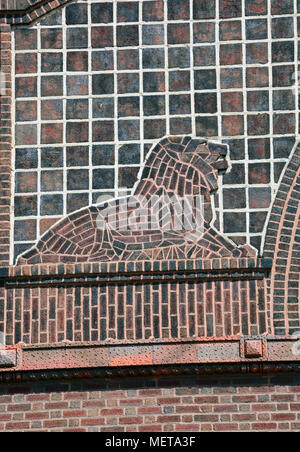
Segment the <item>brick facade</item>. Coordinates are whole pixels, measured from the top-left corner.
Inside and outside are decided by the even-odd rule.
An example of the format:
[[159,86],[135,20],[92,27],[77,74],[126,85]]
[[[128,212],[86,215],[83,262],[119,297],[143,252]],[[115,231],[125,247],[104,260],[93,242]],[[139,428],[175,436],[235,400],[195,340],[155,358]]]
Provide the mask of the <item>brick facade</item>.
[[121,381],[110,382],[98,381],[67,382],[30,385],[25,383],[19,388],[15,386],[1,386],[0,401],[0,431],[71,432],[165,432],[178,434],[184,432],[283,432],[298,431],[300,427],[299,422],[300,395],[299,378],[283,377],[251,377],[219,380],[213,377],[208,379],[192,378],[147,379],[147,382],[129,378],[125,384]]
[[[299,112],[298,73],[300,5],[296,0],[132,0],[125,2],[117,0],[0,0],[0,369],[0,431],[202,432],[207,431],[300,431],[299,373],[300,359],[297,340],[300,334],[299,283],[300,266],[299,253]],[[188,200],[189,216],[182,229],[174,228],[180,216],[177,202],[174,217],[166,233],[162,224],[167,212],[161,205],[156,212],[156,227],[140,228],[150,221],[132,206],[127,212],[136,229],[124,230],[124,212],[132,195],[143,195],[149,206],[156,195]],[[111,197],[105,204],[99,200],[103,195]],[[201,218],[201,229],[193,220]]]

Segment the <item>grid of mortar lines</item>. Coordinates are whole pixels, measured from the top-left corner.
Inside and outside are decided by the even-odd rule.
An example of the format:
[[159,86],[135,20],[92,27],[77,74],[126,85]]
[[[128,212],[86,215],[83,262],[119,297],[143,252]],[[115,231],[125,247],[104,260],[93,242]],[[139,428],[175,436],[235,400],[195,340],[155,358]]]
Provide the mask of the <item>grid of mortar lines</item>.
[[[138,73],[141,84],[144,72],[169,72],[168,57],[168,49],[175,48],[189,48],[190,60],[190,67],[170,68],[179,72],[189,69],[192,75],[190,83],[190,90],[170,92],[168,84],[169,79],[166,75],[166,90],[162,93],[145,93],[149,95],[160,95],[165,96],[166,104],[165,114],[152,117],[166,120],[166,135],[170,134],[170,121],[168,120],[169,102],[170,95],[189,94],[191,101],[191,110],[189,114],[176,115],[181,118],[186,117],[191,119],[192,134],[196,135],[196,117],[217,117],[218,125],[218,133],[211,138],[227,140],[233,139],[245,139],[245,158],[232,160],[233,165],[239,164],[244,165],[245,173],[245,184],[224,183],[220,176],[220,188],[215,211],[220,212],[219,219],[219,229],[231,237],[237,236],[238,240],[242,235],[248,243],[259,244],[255,239],[261,237],[261,231],[255,233],[250,231],[250,212],[265,212],[267,208],[249,208],[249,188],[271,187],[273,198],[277,187],[277,182],[274,178],[274,165],[277,163],[283,166],[287,160],[288,155],[284,158],[278,158],[274,159],[272,141],[270,148],[270,158],[264,159],[249,159],[247,132],[247,117],[249,113],[247,106],[247,93],[251,91],[265,91],[267,87],[246,87],[246,67],[269,67],[269,110],[265,111],[270,114],[270,133],[262,135],[252,135],[249,139],[264,138],[272,138],[273,134],[272,101],[272,66],[279,66],[294,65],[296,74],[298,69],[297,35],[297,2],[294,0],[294,14],[289,14],[282,17],[292,17],[294,22],[294,32],[295,58],[293,62],[280,62],[272,63],[272,42],[291,41],[292,38],[273,38],[271,30],[272,20],[279,16],[271,16],[271,0],[268,0],[268,14],[260,16],[245,16],[245,5],[243,1],[243,12],[242,17],[228,18],[224,19],[220,17],[218,1],[216,12],[216,18],[205,21],[216,25],[214,42],[194,44],[193,39],[193,25],[200,22],[204,23],[204,20],[193,20],[193,0],[190,0],[190,20],[167,20],[168,1],[164,0],[164,20],[152,24],[157,25],[163,25],[164,31],[164,44],[146,46],[142,44],[142,26],[151,24],[151,22],[143,22],[142,1],[139,6],[139,22],[127,22],[120,25],[138,25],[139,31],[139,46],[131,46],[130,49],[138,49],[139,55],[140,69],[132,71],[127,70],[119,70],[117,64],[117,53],[119,49],[116,45],[117,19],[117,4],[117,0],[109,0],[103,3],[112,3],[114,18],[112,24],[100,24],[105,27],[113,26],[114,32],[114,45],[111,49],[114,55],[114,71],[105,71],[105,74],[113,72],[115,85],[119,73]],[[89,105],[90,111],[88,120],[78,120],[78,122],[89,121],[89,141],[83,144],[89,145],[89,165],[81,168],[89,170],[89,185],[88,196],[89,204],[95,201],[94,193],[111,191],[117,196],[128,193],[128,190],[120,190],[118,182],[118,172],[120,167],[137,167],[137,164],[118,164],[118,146],[123,146],[124,141],[118,142],[115,148],[114,181],[114,189],[92,190],[92,172],[95,167],[92,161],[92,123],[100,120],[91,116],[93,98],[107,97],[107,95],[92,95],[92,75],[99,72],[92,71],[91,55],[94,50],[91,46],[91,26],[97,26],[97,23],[91,23],[90,4],[99,2],[89,0],[88,2],[76,2],[80,4],[88,4],[88,24],[66,25],[65,16],[66,6],[51,16],[62,13],[62,28],[64,36],[64,45],[62,50],[64,65],[62,73],[42,73],[40,65],[41,58],[40,51],[40,28],[60,28],[60,25],[45,25],[46,21],[42,21],[43,25],[38,24],[33,27],[38,30],[39,45],[38,50],[39,66],[37,76],[39,81],[42,76],[62,75],[64,79],[64,94],[63,98],[64,110],[64,118],[66,118],[66,105],[67,99],[72,99],[76,96],[67,96],[66,87],[67,78],[72,72],[67,71],[66,62],[67,50],[74,51],[66,48],[66,29],[77,28],[88,28],[89,40],[88,49],[82,48],[78,51],[87,51],[89,56],[88,61],[88,72],[81,73],[89,76]],[[195,90],[193,69],[198,70],[205,70],[216,69],[216,76],[217,82],[215,90],[208,90],[217,94],[217,113],[195,113],[194,95],[195,91],[207,93],[207,90]],[[206,47],[214,45],[216,49],[216,62],[218,63],[220,47],[225,44],[242,44],[243,50],[243,64],[223,65],[195,66],[193,48],[198,47]],[[243,112],[222,112],[221,97],[223,92],[231,92],[233,88],[222,89],[220,79],[222,70],[231,68],[242,68],[243,74],[243,88],[234,88],[234,92],[241,92],[243,96]],[[45,123],[49,124],[61,122],[64,126],[64,142],[59,144],[63,145],[64,150],[63,181],[63,191],[59,192],[64,197],[63,214],[57,215],[47,215],[46,218],[58,218],[67,213],[67,197],[71,192],[67,188],[66,141],[66,120],[56,121],[46,120],[40,121],[40,102],[38,102],[38,114],[37,121],[31,123]],[[168,44],[167,32],[169,23],[190,23],[190,43],[178,44]],[[248,172],[248,162],[261,164],[265,162],[271,164],[270,177],[270,182],[266,184],[255,184],[249,183]],[[165,68],[144,69],[142,53],[144,48],[165,48]],[[267,42],[268,46],[268,63],[258,65],[258,63],[248,64],[246,57],[246,44]],[[222,117],[244,115],[244,135],[222,137]],[[246,205],[244,208],[224,208],[222,187],[228,189],[245,188]],[[266,19],[268,23],[268,38],[258,40],[246,40],[246,20]],[[242,31],[242,38],[237,40],[221,41],[219,35],[220,22],[232,22],[241,19]],[[223,216],[224,211],[229,214],[231,212],[247,214],[246,230],[235,232],[225,230]],[[145,117],[143,113],[143,94],[140,89],[138,93],[114,94],[114,117],[115,133],[117,133],[119,124],[117,98],[124,97],[140,97],[140,115],[136,117],[125,117],[139,119],[140,129],[143,133],[143,121]],[[155,139],[130,140],[127,144],[148,144],[147,151],[151,144],[159,140]],[[38,202],[38,214],[31,216],[26,215],[17,217],[17,221],[32,218],[41,219],[40,202]],[[31,246],[33,240],[19,240],[19,242],[26,245],[21,250]],[[38,177],[37,194],[40,200],[41,193],[40,177]],[[141,148],[139,165],[143,162],[144,156],[143,148]],[[22,50],[15,53],[33,53],[37,50]],[[294,137],[294,134],[277,134],[278,137]],[[43,148],[54,148],[53,144],[43,144]],[[15,172],[31,172],[32,169],[23,169]],[[39,152],[39,160],[38,173],[42,171]],[[45,49],[47,53],[58,52],[54,49]],[[298,114],[295,118],[296,131],[298,129]],[[86,193],[86,190],[77,190],[71,193]],[[38,238],[40,233],[38,220],[36,232]],[[276,90],[284,90],[289,87],[276,87]],[[16,78],[26,76],[26,74],[16,74]],[[29,146],[35,148],[40,148],[39,140],[36,146]],[[28,124],[28,122],[18,122],[18,125]],[[40,139],[40,127],[38,127],[38,139]],[[99,168],[109,168],[111,167],[99,165]],[[51,96],[51,100],[62,98]],[[294,110],[299,110],[297,102]],[[298,94],[296,89],[296,101],[298,101]],[[277,110],[283,113],[287,110]],[[19,145],[15,148],[25,148]],[[40,91],[40,82],[37,87]],[[170,118],[177,117],[173,114]],[[136,0],[130,0],[133,4]],[[77,76],[80,72],[74,72]],[[23,100],[29,100],[28,96]],[[77,122],[73,118],[71,122]],[[48,167],[46,171],[52,171]],[[16,193],[16,197],[22,195]],[[47,195],[52,193],[47,191]],[[111,144],[115,144],[114,140]]]

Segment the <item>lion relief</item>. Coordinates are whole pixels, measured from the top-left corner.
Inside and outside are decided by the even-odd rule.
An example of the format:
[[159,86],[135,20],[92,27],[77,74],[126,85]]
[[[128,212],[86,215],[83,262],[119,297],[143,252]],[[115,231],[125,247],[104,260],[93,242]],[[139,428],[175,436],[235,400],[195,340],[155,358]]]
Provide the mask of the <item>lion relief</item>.
[[195,259],[256,256],[256,250],[247,245],[239,247],[218,232],[213,226],[214,212],[211,194],[218,189],[218,173],[228,169],[227,155],[229,146],[189,137],[173,137],[163,138],[150,152],[147,157],[131,196],[117,199],[102,200],[97,204],[71,214],[61,220],[42,236],[35,247],[19,257],[18,264],[95,262],[102,261],[121,261]]

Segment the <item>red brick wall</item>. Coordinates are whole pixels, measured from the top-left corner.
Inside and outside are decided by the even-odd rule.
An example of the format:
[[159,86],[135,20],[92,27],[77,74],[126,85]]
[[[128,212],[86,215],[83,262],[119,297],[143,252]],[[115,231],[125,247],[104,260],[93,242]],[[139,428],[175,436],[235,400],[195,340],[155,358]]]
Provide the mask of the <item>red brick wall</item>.
[[300,378],[282,377],[265,378],[250,377],[228,380],[211,377],[205,380],[194,378],[181,379],[131,380],[127,380],[125,384],[118,380],[83,382],[33,384],[23,384],[19,387],[1,387],[0,404],[0,431],[71,431],[94,432],[194,432],[213,431],[217,432],[228,431],[300,431]]

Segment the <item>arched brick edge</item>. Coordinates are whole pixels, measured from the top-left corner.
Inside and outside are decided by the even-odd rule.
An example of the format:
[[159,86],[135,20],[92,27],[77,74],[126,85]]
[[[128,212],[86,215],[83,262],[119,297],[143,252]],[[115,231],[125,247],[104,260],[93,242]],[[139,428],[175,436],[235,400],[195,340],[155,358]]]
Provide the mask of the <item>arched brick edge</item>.
[[48,13],[54,10],[59,7],[64,5],[70,2],[72,0],[5,0],[1,2],[0,9],[0,24],[20,25],[25,24],[29,24]]
[[268,259],[273,259],[273,267],[269,284],[269,299],[271,318],[271,324],[273,324],[273,333],[276,335],[290,335],[300,330],[300,308],[299,304],[300,286],[299,278],[300,276],[300,144],[298,143],[293,153],[290,161],[282,177],[278,191],[270,214],[265,241],[263,256]]

